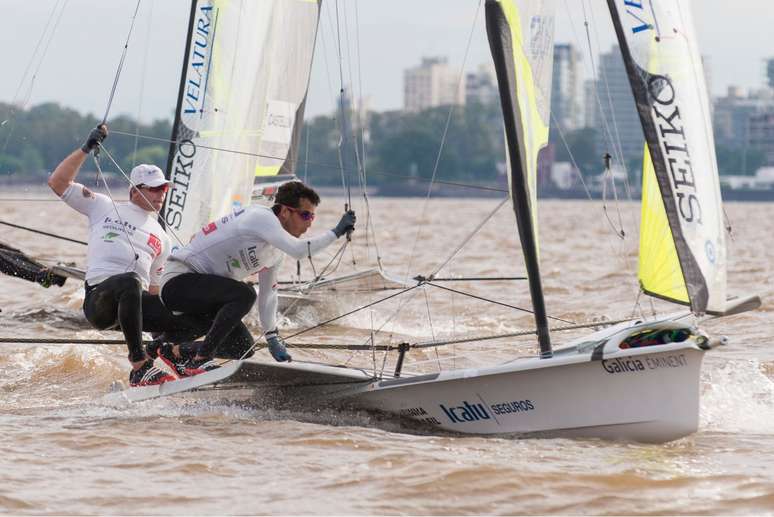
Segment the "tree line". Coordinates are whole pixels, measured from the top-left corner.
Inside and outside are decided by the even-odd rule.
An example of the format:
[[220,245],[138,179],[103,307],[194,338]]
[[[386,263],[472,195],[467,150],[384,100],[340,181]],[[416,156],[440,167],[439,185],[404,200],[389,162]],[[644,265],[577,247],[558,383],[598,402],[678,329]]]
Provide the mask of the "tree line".
[[[307,120],[301,132],[296,173],[316,185],[341,185],[343,181],[356,184],[359,170],[364,171],[369,185],[382,185],[428,179],[435,174],[436,180],[484,185],[502,184],[505,159],[502,120],[499,104],[470,103],[465,106],[433,108],[416,113],[399,111],[371,112],[365,120],[359,120],[350,113],[346,119],[353,121],[349,132],[355,137],[340,147],[341,126],[335,116],[318,116]],[[66,155],[79,146],[91,129],[100,122],[97,118],[54,103],[45,103],[23,110],[0,102],[0,178],[34,182],[49,173]],[[107,149],[124,171],[139,163],[154,163],[163,169],[167,166],[171,120],[157,120],[149,124],[139,123],[127,115],[119,115],[107,121],[113,134],[106,143]],[[585,176],[602,172],[599,135],[593,127],[565,132],[563,142],[553,131],[555,161],[568,161],[573,158]],[[718,145],[717,150],[720,173],[751,174],[763,163],[762,153],[725,148]],[[105,172],[116,170],[106,157],[101,162]],[[639,164],[635,161],[628,166],[630,170],[640,169]],[[341,162],[346,166],[342,180]],[[117,135],[118,131],[138,136]]]

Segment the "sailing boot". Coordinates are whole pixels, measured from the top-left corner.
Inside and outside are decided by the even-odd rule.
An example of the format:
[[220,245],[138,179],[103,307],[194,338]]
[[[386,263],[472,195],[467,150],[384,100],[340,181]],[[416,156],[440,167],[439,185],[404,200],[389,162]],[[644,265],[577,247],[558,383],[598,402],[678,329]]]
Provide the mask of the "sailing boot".
[[194,357],[189,359],[182,364],[181,376],[184,377],[192,376],[211,371],[220,367],[212,358],[198,358]]
[[163,384],[163,383],[176,380],[173,376],[165,372],[154,366],[153,359],[148,359],[142,366],[130,372],[129,379],[129,383],[131,387],[147,386]]

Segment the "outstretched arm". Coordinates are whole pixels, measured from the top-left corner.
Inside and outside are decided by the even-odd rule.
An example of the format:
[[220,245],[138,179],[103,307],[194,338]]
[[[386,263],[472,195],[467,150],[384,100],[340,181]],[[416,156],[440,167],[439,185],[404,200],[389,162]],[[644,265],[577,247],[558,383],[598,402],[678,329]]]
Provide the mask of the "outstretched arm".
[[259,272],[258,308],[259,312],[260,320],[264,333],[275,330],[276,326],[278,301],[276,267],[267,268]]
[[107,135],[107,127],[103,124],[93,129],[86,141],[80,149],[74,151],[63,160],[56,168],[49,178],[48,183],[49,187],[61,198],[65,192],[74,181],[76,176],[87,157],[89,153],[101,143]]

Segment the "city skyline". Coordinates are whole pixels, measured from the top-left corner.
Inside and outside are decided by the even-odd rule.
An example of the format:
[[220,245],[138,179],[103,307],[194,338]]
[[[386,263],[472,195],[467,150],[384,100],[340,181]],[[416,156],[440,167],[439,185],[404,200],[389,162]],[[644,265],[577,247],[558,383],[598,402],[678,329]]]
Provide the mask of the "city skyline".
[[[445,56],[452,68],[463,74],[475,71],[479,65],[490,61],[484,30],[483,10],[476,1],[440,1],[406,2],[394,0],[386,4],[373,2],[324,2],[307,107],[307,116],[333,113],[340,84],[339,65],[355,99],[363,97],[372,110],[402,109],[404,71],[418,65],[424,57]],[[101,117],[105,110],[116,70],[136,4],[134,0],[113,1],[108,4],[87,0],[23,2],[8,0],[7,25],[12,28],[0,34],[4,49],[17,49],[6,57],[5,80],[0,87],[0,101],[32,106],[44,102],[53,102]],[[111,114],[127,114],[145,121],[171,117],[177,95],[188,12],[189,0],[169,0],[141,3]],[[774,55],[774,42],[765,39],[774,14],[764,10],[762,0],[750,0],[733,5],[719,0],[692,1],[701,53],[708,57],[712,75],[712,96],[723,96],[728,86],[737,85],[747,89],[764,87],[764,60]],[[591,78],[592,60],[589,53],[584,23],[588,19],[595,67],[600,53],[608,52],[615,42],[603,0],[558,1],[556,43],[571,43],[581,54],[581,79]],[[342,23],[341,41],[343,59],[338,62],[335,8],[339,8]],[[57,25],[53,40],[40,39],[49,20],[48,30]],[[100,23],[86,24],[84,19],[97,19]],[[38,60],[42,49],[47,48],[43,61]],[[34,84],[28,79],[37,69]],[[32,56],[37,46],[38,58]]]

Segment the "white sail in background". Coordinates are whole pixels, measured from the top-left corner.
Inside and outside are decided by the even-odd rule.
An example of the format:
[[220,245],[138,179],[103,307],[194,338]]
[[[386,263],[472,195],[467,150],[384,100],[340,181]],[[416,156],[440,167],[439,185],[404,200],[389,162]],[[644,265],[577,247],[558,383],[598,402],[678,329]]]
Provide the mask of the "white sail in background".
[[639,275],[643,290],[652,295],[680,303],[689,303],[694,313],[723,312],[726,302],[726,258],[722,207],[708,97],[688,0],[607,0],[609,5],[647,142],[644,164],[643,212]]
[[254,176],[293,173],[305,99],[308,86],[319,14],[319,0],[287,0],[236,2],[217,0],[193,0],[189,39],[180,91],[169,166],[169,177],[174,183],[165,203],[164,220],[168,228],[184,243],[206,222],[226,213],[233,208],[249,204]]

